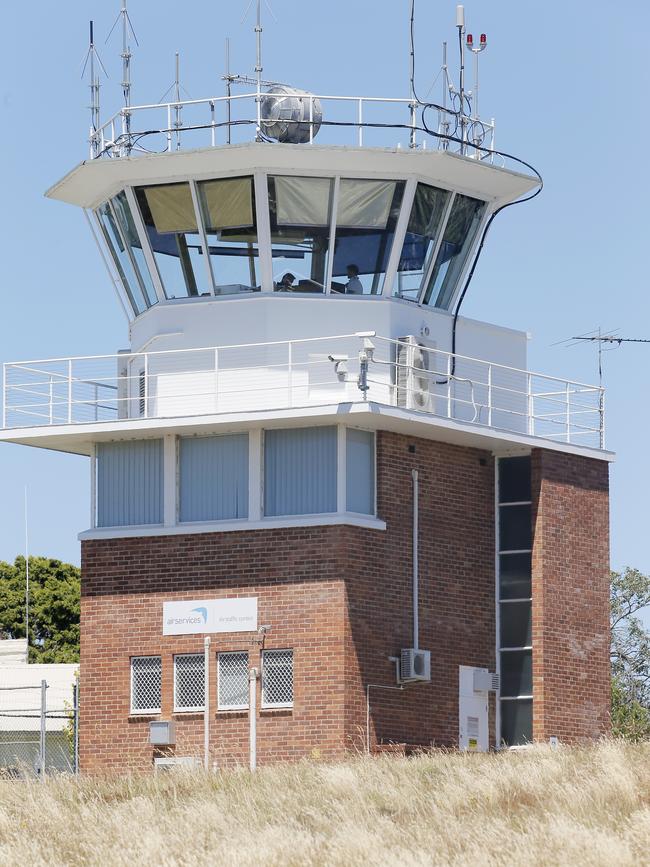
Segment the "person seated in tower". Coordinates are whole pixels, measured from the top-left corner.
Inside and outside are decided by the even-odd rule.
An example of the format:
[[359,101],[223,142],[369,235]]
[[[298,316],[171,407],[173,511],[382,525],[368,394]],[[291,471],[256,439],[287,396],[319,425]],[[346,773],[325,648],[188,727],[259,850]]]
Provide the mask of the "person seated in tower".
[[359,267],[355,264],[349,264],[347,267],[347,273],[348,281],[345,285],[345,294],[363,294],[363,286],[359,278]]
[[276,284],[276,291],[294,291],[294,284],[296,279],[294,275],[290,272],[286,272],[281,279],[279,283]]

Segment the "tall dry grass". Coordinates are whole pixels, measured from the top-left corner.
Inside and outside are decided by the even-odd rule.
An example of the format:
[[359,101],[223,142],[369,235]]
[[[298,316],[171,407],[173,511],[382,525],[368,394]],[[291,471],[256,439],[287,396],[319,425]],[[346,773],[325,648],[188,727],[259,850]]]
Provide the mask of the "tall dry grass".
[[13,865],[383,865],[650,865],[650,746],[607,742],[592,748],[551,750],[545,747],[497,755],[436,754],[412,758],[356,759],[341,765],[306,763],[261,769],[254,777],[244,770],[210,774],[177,772],[152,778],[134,777],[105,780],[55,778],[47,783],[0,783],[0,865]]

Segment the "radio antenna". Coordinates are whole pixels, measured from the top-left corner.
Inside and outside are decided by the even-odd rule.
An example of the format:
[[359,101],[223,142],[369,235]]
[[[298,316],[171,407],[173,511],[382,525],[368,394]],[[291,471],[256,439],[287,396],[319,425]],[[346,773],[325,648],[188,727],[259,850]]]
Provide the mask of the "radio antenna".
[[98,136],[100,125],[100,85],[99,68],[108,77],[106,70],[96,49],[94,39],[94,23],[91,19],[89,23],[89,47],[84,60],[82,71],[82,79],[89,66],[91,102],[90,108],[91,116],[90,133],[89,137],[91,158],[96,158],[100,153],[100,142]]
[[127,8],[127,0],[121,0],[121,9],[106,40],[107,43],[120,20],[122,27],[122,49],[121,53],[122,63],[122,85],[124,105],[124,129],[126,142],[125,146],[127,154],[131,151],[130,135],[131,127],[131,115],[130,111],[131,101],[131,64],[132,54],[129,41],[131,35],[138,47],[139,45]]

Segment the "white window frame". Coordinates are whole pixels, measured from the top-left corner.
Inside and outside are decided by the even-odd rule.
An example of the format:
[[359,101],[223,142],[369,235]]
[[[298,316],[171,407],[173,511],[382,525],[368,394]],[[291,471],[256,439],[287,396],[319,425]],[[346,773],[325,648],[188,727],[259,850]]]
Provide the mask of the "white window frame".
[[[173,663],[174,673],[173,682],[174,680],[174,713],[196,713],[205,711],[205,694],[203,704],[196,706],[179,707],[177,700],[177,681],[178,673],[177,660],[181,657],[195,657],[200,658],[205,666],[205,653],[189,653],[179,653],[174,655]],[[205,669],[202,676],[204,685],[205,679]]]
[[[217,711],[237,711],[248,710],[249,706],[248,693],[249,653],[245,651],[230,651],[217,653]],[[244,656],[245,664],[247,694],[247,701],[243,704],[223,704],[221,697],[221,661],[227,657],[232,657],[234,656]]]
[[[149,715],[160,714],[162,710],[162,657],[159,655],[151,655],[149,656],[134,656],[130,658],[130,715]],[[134,696],[135,692],[134,687],[134,663],[138,660],[146,660],[158,660],[160,672],[160,703],[158,707],[144,708],[134,708]]]
[[[261,709],[274,709],[293,708],[294,704],[294,650],[291,648],[275,648],[262,651],[262,670]],[[266,700],[266,661],[269,656],[281,653],[291,653],[291,692],[292,698],[290,702],[270,702]]]

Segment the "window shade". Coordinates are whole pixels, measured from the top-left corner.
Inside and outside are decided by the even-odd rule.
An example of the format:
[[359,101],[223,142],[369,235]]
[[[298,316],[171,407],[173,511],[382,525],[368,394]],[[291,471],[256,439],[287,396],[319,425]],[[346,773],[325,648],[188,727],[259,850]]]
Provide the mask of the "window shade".
[[387,223],[396,186],[395,182],[385,181],[342,179],[340,182],[337,221],[339,227],[374,228],[384,229]]
[[154,186],[143,188],[156,230],[160,233],[197,233],[197,222],[190,188],[188,183]]
[[234,228],[247,227],[255,225],[253,203],[252,178],[246,177],[203,182],[199,184],[199,188],[204,208],[204,216],[207,231]]
[[97,524],[101,527],[153,524],[163,524],[163,441],[151,440],[102,443],[97,444]]
[[271,516],[327,513],[336,511],[337,427],[318,427],[266,431],[265,436],[265,515]]
[[180,484],[180,522],[240,519],[248,517],[248,433],[210,437],[181,438],[179,450]]
[[331,180],[326,178],[282,177],[275,176],[274,180],[275,186],[277,226],[328,226],[330,221],[330,202]]

